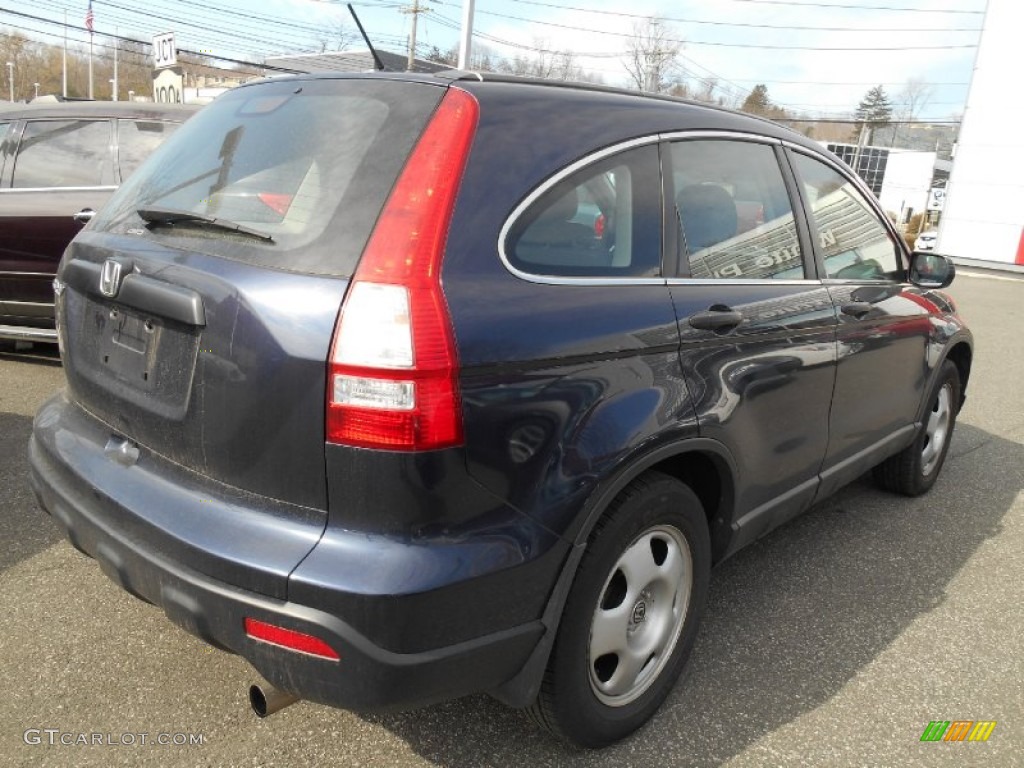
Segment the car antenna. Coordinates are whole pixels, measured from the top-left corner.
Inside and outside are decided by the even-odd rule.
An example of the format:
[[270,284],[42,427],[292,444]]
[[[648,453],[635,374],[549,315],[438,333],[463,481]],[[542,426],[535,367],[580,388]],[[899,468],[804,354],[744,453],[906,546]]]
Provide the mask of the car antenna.
[[356,12],[350,2],[347,6],[357,26],[359,31],[367,45],[372,56],[375,62],[375,69],[378,71],[384,71],[385,67],[383,63],[371,42],[364,29]]

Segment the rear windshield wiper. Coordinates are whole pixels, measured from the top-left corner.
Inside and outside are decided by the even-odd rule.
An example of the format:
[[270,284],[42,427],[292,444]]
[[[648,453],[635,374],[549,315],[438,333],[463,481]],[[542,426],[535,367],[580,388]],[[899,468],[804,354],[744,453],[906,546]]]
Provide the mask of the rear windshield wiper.
[[136,213],[145,221],[151,224],[193,223],[250,236],[269,242],[273,242],[272,236],[229,220],[189,211],[155,207],[139,208]]

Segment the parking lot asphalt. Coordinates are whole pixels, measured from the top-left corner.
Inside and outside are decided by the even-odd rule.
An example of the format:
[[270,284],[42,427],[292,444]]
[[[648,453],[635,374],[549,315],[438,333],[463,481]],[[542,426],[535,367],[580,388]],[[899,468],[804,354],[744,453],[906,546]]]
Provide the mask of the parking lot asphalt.
[[[363,716],[301,702],[261,722],[247,710],[246,689],[258,676],[243,660],[209,648],[171,624],[157,608],[134,599],[110,583],[94,563],[67,544],[37,506],[27,484],[25,450],[34,411],[64,380],[53,352],[0,353],[0,667],[5,675],[0,701],[0,765],[109,766],[254,766],[267,765],[404,766],[832,766],[1024,765],[1024,281],[962,272],[950,290],[977,336],[973,374],[944,473],[930,494],[913,500],[882,493],[864,478],[724,563],[714,572],[708,608],[689,670],[652,723],[623,743],[597,753],[571,750],[534,729],[523,716],[483,695],[403,714]],[[986,743],[920,742],[922,731],[934,720],[985,720],[998,722]]]

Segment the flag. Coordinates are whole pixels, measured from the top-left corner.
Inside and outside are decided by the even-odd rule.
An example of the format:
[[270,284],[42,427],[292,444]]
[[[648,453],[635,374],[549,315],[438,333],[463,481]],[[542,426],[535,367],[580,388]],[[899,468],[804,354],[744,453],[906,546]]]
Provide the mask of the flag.
[[89,0],[87,12],[85,18],[85,25],[88,31],[92,34],[94,30],[94,18],[92,6],[92,0]]

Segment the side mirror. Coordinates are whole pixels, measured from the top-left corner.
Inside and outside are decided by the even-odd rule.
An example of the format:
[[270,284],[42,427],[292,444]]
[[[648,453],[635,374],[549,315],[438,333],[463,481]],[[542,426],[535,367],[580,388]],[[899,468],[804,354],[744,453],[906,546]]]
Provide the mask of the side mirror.
[[951,284],[955,276],[955,266],[949,257],[931,252],[916,251],[911,254],[909,277],[911,283],[921,288],[934,289],[944,288]]

